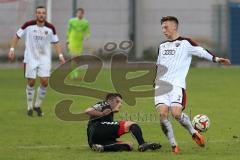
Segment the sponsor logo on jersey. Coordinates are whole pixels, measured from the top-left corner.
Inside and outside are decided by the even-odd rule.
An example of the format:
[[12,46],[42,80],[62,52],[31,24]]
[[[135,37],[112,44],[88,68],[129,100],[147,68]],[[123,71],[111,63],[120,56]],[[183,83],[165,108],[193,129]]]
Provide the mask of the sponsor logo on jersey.
[[163,55],[175,55],[175,53],[176,51],[172,49],[168,49],[170,50],[164,50]]
[[181,101],[182,97],[181,95],[178,95],[178,97],[177,101]]
[[175,43],[175,46],[178,47],[180,46],[180,43],[176,42],[178,43]]
[[120,123],[118,122],[101,122],[101,124],[114,125],[118,125]]

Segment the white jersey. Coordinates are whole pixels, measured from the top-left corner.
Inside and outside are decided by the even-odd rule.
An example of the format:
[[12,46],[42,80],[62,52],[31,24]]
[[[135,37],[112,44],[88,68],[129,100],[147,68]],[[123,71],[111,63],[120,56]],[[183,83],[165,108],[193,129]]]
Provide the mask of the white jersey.
[[16,34],[18,38],[25,37],[25,46],[24,59],[24,63],[27,63],[36,66],[44,64],[51,64],[51,62],[50,43],[56,43],[59,41],[58,37],[56,33],[55,27],[51,24],[47,22],[45,22],[44,26],[38,26],[36,20],[32,20],[27,22],[18,30]]
[[[192,57],[193,55],[199,57],[204,58],[210,61],[213,61],[215,56],[212,53],[205,49],[199,46],[194,42],[191,39],[187,38],[180,37],[175,40],[170,41],[166,41],[160,44],[158,53],[157,66],[160,65],[167,67],[167,72],[163,75],[157,78],[156,81],[160,80],[168,82],[174,86],[177,86],[185,89],[186,88],[185,79],[187,75],[191,63]],[[160,75],[159,70],[156,75]]]

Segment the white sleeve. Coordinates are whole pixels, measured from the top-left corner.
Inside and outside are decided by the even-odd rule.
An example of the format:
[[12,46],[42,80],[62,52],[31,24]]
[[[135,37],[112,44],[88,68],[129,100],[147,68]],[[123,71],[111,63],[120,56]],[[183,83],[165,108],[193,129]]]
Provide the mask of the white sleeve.
[[194,56],[198,56],[198,57],[206,59],[210,61],[213,61],[213,59],[215,56],[214,54],[207,50],[202,47],[198,46],[197,44],[193,42],[192,45],[189,41],[189,48],[188,53]]
[[52,32],[51,43],[55,43],[59,42],[59,39],[57,34],[56,31],[55,27],[52,25],[50,25],[50,26],[52,30]]
[[25,27],[25,29],[19,28],[17,32],[16,33],[17,37],[21,38],[22,37],[25,35],[26,29]]
[[55,43],[59,42],[59,38],[58,38],[57,34],[53,34],[52,36],[51,43]]

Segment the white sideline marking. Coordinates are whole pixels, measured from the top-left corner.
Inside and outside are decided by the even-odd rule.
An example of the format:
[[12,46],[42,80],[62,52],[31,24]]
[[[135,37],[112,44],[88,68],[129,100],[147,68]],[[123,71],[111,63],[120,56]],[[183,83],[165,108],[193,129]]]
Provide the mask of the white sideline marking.
[[[75,148],[88,147],[88,145],[72,145],[68,146],[58,145],[38,145],[34,146],[19,146],[16,148],[20,149],[45,149],[54,148],[52,149],[57,148],[65,148],[67,149],[70,148],[68,149]],[[211,140],[205,142],[207,143],[220,143],[235,142],[240,142],[240,139],[237,139],[233,140]],[[185,143],[189,143],[186,141],[179,141],[180,144],[183,143],[181,144]],[[16,147],[8,147],[10,148],[14,148]]]

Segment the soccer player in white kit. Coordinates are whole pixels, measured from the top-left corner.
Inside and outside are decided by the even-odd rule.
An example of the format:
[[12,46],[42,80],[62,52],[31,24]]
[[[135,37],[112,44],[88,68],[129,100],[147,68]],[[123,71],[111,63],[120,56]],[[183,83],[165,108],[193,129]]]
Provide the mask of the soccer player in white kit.
[[[194,129],[188,116],[186,113],[182,112],[186,104],[186,95],[185,91],[186,87],[185,81],[191,62],[192,56],[196,56],[207,59],[207,60],[222,64],[230,64],[230,60],[222,58],[215,56],[207,50],[199,46],[195,42],[188,38],[181,37],[178,32],[178,20],[176,17],[169,16],[161,18],[161,25],[163,33],[167,40],[165,42],[161,43],[159,47],[157,63],[156,62],[157,67],[161,65],[167,67],[167,71],[164,75],[160,76],[156,76],[155,83],[155,89],[161,89],[161,85],[158,86],[159,82],[162,81],[168,82],[172,87],[171,91],[163,95],[158,95],[155,91],[155,104],[156,108],[160,115],[160,122],[162,129],[164,133],[168,139],[172,147],[172,153],[177,154],[181,151],[175,139],[171,123],[168,118],[168,112],[171,111],[172,115],[184,128],[188,130],[191,135],[193,139],[198,145],[202,147],[205,145],[203,136],[202,136]],[[157,75],[161,75],[161,71],[159,67],[157,70]]]
[[[66,63],[62,53],[58,37],[56,33],[55,27],[53,25],[46,21],[46,9],[43,5],[36,8],[36,19],[26,22],[17,32],[14,36],[12,41],[10,50],[8,54],[9,60],[13,60],[15,56],[14,50],[17,44],[19,39],[23,37],[25,38],[25,50],[24,54],[25,76],[27,79],[26,96],[27,94],[27,106],[28,108],[27,113],[28,117],[33,115],[33,110],[36,111],[38,116],[42,116],[43,115],[42,111],[40,107],[45,96],[48,83],[48,78],[50,77],[51,65],[51,59],[50,44],[52,43],[59,57],[61,64]],[[33,106],[33,102],[35,91],[34,84],[35,86],[36,75],[40,78],[40,85],[37,90],[37,94],[36,99]]]

